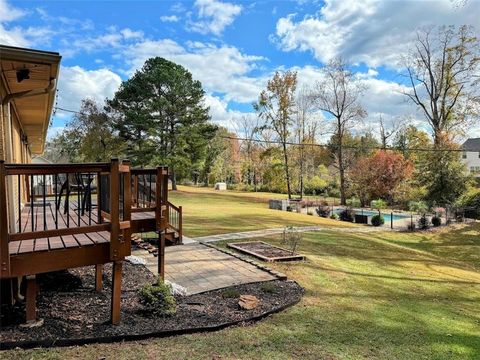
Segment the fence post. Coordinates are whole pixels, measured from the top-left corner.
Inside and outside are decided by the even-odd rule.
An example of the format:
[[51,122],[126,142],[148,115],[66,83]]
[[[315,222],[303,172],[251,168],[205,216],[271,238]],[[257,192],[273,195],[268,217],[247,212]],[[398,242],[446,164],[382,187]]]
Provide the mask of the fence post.
[[391,213],[391,229],[393,229],[393,210]]
[[413,225],[413,214],[411,214],[411,231],[413,231],[414,230]]

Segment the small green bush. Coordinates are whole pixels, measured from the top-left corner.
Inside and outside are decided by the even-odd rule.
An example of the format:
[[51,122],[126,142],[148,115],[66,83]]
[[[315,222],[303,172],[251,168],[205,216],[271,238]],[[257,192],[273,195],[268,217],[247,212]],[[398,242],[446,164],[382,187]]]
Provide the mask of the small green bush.
[[286,207],[286,211],[288,212],[292,212],[293,211],[293,207],[289,205],[289,206]]
[[359,207],[361,206],[361,202],[360,199],[356,198],[357,197],[353,197],[351,198],[346,200],[346,205],[350,207]]
[[427,215],[422,215],[418,221],[418,225],[419,229],[426,230],[429,228],[429,222],[427,217],[425,216]]
[[176,301],[174,296],[173,296],[171,287],[163,283],[163,281],[159,278],[158,282],[152,285],[148,284],[143,286],[139,291],[138,296],[139,294],[140,303],[145,306],[146,310],[160,316],[170,316],[176,313]]
[[377,215],[372,216],[371,222],[373,226],[380,226],[384,224],[385,222],[384,217],[381,215],[377,214]]
[[230,287],[231,288],[227,288],[222,291],[222,297],[225,298],[236,298],[240,296],[240,294],[238,290]]
[[338,220],[339,216],[335,213],[333,213],[330,215],[330,219]]
[[437,227],[441,225],[441,218],[437,216],[433,216],[435,217],[432,217],[431,221],[434,227]]
[[261,285],[261,290],[265,293],[273,294],[277,293],[277,288],[275,284],[268,282]]

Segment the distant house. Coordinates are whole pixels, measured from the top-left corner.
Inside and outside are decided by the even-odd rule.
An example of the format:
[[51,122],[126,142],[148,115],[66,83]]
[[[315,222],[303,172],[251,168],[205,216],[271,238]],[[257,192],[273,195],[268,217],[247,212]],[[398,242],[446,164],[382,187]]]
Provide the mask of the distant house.
[[480,177],[480,138],[471,138],[466,140],[462,147],[463,151],[462,156],[462,160],[466,165],[470,173],[477,177]]

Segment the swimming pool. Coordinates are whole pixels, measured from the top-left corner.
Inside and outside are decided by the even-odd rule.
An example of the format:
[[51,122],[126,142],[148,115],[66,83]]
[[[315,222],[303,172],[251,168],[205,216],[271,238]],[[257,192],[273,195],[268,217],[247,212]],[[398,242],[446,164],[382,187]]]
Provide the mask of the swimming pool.
[[[359,215],[366,215],[370,218],[373,216],[378,214],[378,211],[361,209],[354,209],[355,213]],[[403,220],[408,219],[410,219],[410,215],[408,214],[393,213],[393,221]],[[391,222],[391,212],[381,212],[382,216],[384,217],[385,223],[387,223]],[[340,208],[337,208],[333,210],[337,215],[341,213],[344,209]],[[369,222],[370,224],[370,220],[369,218]]]

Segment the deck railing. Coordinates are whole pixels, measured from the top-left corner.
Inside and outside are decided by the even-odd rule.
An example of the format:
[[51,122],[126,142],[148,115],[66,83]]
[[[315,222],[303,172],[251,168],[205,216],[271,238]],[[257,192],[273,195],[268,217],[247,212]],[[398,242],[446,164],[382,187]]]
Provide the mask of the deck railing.
[[[157,225],[157,229],[165,229],[167,226],[167,218],[168,188],[168,167],[158,167],[156,168],[143,169],[133,168],[131,169],[132,199],[132,212],[150,212],[154,211]],[[156,210],[160,208],[160,212]]]
[[170,202],[167,202],[167,227],[178,233],[179,239],[179,243],[182,243],[183,234],[182,227],[183,229],[182,219],[183,215],[182,212],[182,206],[176,206]]
[[124,256],[123,245],[124,239],[130,239],[131,199],[130,167],[128,162],[115,159],[108,163],[74,164],[6,164],[0,161],[0,258],[2,274],[9,272],[9,242],[47,238],[106,231],[110,232],[110,255],[112,262]]

